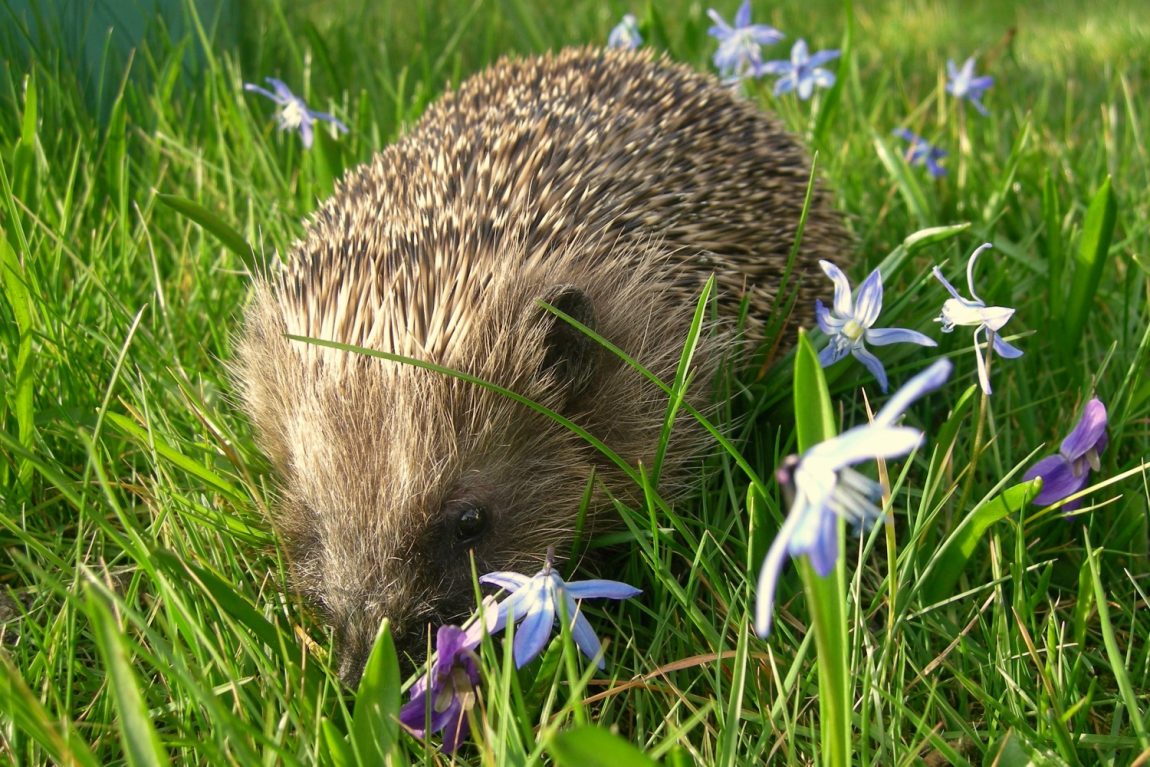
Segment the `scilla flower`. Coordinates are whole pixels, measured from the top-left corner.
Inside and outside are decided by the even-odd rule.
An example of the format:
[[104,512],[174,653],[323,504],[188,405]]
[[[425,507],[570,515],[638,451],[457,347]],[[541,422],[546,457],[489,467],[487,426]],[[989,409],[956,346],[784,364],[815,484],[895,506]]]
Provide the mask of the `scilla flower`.
[[931,176],[935,178],[939,178],[947,174],[947,170],[937,163],[946,157],[948,153],[905,128],[898,128],[893,131],[894,135],[907,141],[909,145],[904,155],[907,162],[911,165],[924,165]]
[[794,90],[802,101],[810,98],[815,87],[832,87],[835,81],[834,73],[822,68],[822,64],[839,57],[839,50],[826,50],[810,55],[806,41],[800,38],[793,44],[790,60],[776,60],[763,63],[758,72],[762,74],[782,75],[775,85],[774,92],[777,96]]
[[608,48],[636,49],[642,44],[643,40],[640,34],[636,17],[629,13],[624,15],[619,23],[614,27],[610,33],[607,44]]
[[784,35],[776,29],[766,24],[751,24],[751,0],[744,0],[737,11],[734,26],[729,25],[713,8],[707,12],[714,24],[707,33],[719,41],[719,49],[715,54],[713,60],[725,82],[735,82],[747,76],[757,76],[762,63],[761,46],[773,44],[783,39]]
[[816,300],[816,317],[820,328],[831,341],[819,354],[819,361],[824,368],[842,359],[849,353],[861,362],[876,378],[883,393],[888,390],[888,380],[882,362],[865,348],[866,342],[878,346],[900,343],[911,343],[930,347],[937,346],[936,342],[923,334],[909,329],[894,328],[876,329],[872,327],[882,310],[883,292],[882,279],[879,270],[875,269],[860,287],[856,299],[852,301],[851,289],[845,274],[831,262],[821,259],[819,263],[825,274],[834,282],[833,310],[828,311],[820,300]]
[[[543,569],[532,578],[513,572],[493,572],[479,578],[480,582],[501,587],[509,591],[510,595],[499,604],[497,620],[490,633],[496,633],[507,625],[522,621],[514,635],[513,654],[517,667],[521,667],[537,656],[546,647],[558,615],[557,604],[561,602],[565,605],[567,619],[571,621],[572,636],[579,650],[588,658],[594,660],[601,650],[601,645],[589,623],[580,611],[576,600],[592,598],[626,599],[641,593],[639,589],[617,581],[599,579],[573,582],[565,582],[552,566],[553,551],[549,551]],[[599,668],[606,668],[601,657],[598,661]]]
[[944,359],[937,361],[902,387],[868,424],[856,427],[808,449],[802,456],[790,456],[777,473],[779,481],[793,498],[789,512],[762,565],[758,581],[755,627],[759,636],[766,637],[771,628],[775,590],[786,558],[806,555],[817,574],[824,578],[830,573],[838,556],[838,518],[845,518],[861,531],[868,528],[881,516],[880,499],[883,491],[879,483],[851,469],[854,464],[878,458],[893,458],[907,454],[921,443],[924,434],[916,429],[893,424],[915,400],[941,386],[949,376],[953,364]]
[[244,89],[265,96],[279,105],[278,118],[278,127],[282,130],[298,130],[305,148],[312,147],[314,137],[313,124],[317,121],[325,121],[331,123],[339,132],[347,133],[348,129],[346,125],[330,114],[309,109],[303,99],[298,97],[280,80],[270,77],[265,80],[274,87],[274,93],[252,83],[245,83]]
[[988,111],[981,101],[981,97],[986,90],[994,84],[994,78],[989,76],[975,77],[974,72],[975,58],[971,57],[965,61],[961,70],[957,68],[953,60],[947,61],[948,79],[945,90],[957,99],[969,101],[983,116],[987,115]]
[[435,654],[428,673],[412,686],[409,702],[402,707],[399,716],[400,722],[418,737],[423,737],[429,732],[444,731],[443,751],[451,753],[456,750],[468,730],[467,719],[476,699],[475,691],[480,681],[478,659],[474,651],[479,635],[468,633],[456,626],[447,625],[438,628]]
[[986,350],[984,359],[984,341],[980,336],[986,336],[993,350],[1004,358],[1011,359],[1022,356],[1023,352],[1002,339],[998,333],[1015,312],[1014,308],[993,306],[989,307],[976,295],[973,283],[973,272],[977,258],[983,251],[992,247],[991,243],[984,243],[973,252],[967,263],[967,276],[971,299],[962,298],[936,265],[933,269],[933,274],[953,297],[945,301],[940,314],[935,321],[940,322],[942,332],[950,333],[957,326],[974,326],[974,343],[979,379],[983,392],[988,395],[992,393],[988,371],[990,350]]
[[[1086,404],[1080,419],[1071,432],[1061,444],[1059,453],[1043,458],[1023,475],[1023,480],[1029,480],[1042,476],[1044,487],[1032,503],[1044,506],[1058,502],[1080,491],[1087,484],[1091,470],[1098,471],[1100,467],[1100,457],[1108,444],[1108,417],[1105,405],[1095,397]],[[1071,511],[1081,506],[1081,498],[1065,503],[1063,510]]]

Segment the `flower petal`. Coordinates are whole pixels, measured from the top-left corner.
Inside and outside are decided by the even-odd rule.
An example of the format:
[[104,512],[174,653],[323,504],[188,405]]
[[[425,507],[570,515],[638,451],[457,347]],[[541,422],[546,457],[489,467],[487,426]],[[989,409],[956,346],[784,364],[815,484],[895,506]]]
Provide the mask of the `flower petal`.
[[940,281],[945,288],[956,301],[963,303],[968,303],[957,292],[953,285],[944,277],[941,269],[936,265],[932,270],[933,276]]
[[1092,398],[1085,406],[1081,417],[1071,432],[1061,443],[1060,451],[1063,456],[1072,461],[1079,459],[1093,448],[1097,449],[1099,442],[1106,438],[1106,431],[1108,423],[1108,417],[1105,405],[1096,398]]
[[577,647],[588,659],[596,662],[599,669],[606,669],[605,659],[600,657],[602,649],[600,641],[571,595],[567,594],[565,598],[568,619],[571,623],[572,637]]
[[479,582],[485,584],[498,586],[508,591],[509,593],[514,592],[522,587],[532,580],[530,577],[511,571],[496,571],[479,577]]
[[863,346],[859,346],[851,350],[852,355],[861,362],[876,379],[882,392],[886,393],[889,385],[887,376],[883,364],[875,355],[868,351]]
[[1023,355],[1023,351],[1012,345],[1003,339],[999,334],[995,333],[992,337],[992,345],[996,353],[1000,356],[1007,359],[1012,359],[1017,358]]
[[603,579],[592,579],[566,583],[563,590],[575,599],[602,598],[619,600],[631,598],[640,594],[642,590],[622,582]]
[[983,345],[980,341],[979,334],[984,331],[984,326],[979,326],[975,330],[973,335],[978,377],[982,391],[988,396],[992,394],[992,390],[989,379],[987,363],[984,357]]
[[1086,485],[1089,476],[1086,472],[1079,476],[1075,476],[1072,464],[1060,455],[1052,455],[1041,460],[1022,476],[1025,481],[1041,476],[1043,480],[1043,487],[1032,503],[1043,506],[1051,505],[1075,493]]
[[836,337],[825,347],[819,352],[818,359],[821,366],[825,368],[830,366],[841,360],[850,352],[851,348],[849,344],[838,343],[839,338]]
[[537,656],[547,644],[554,626],[555,614],[554,600],[550,589],[545,589],[543,598],[537,608],[529,612],[516,630],[513,645],[513,655],[517,668],[521,668]]
[[778,581],[783,566],[789,556],[788,551],[791,538],[800,521],[800,515],[793,507],[770,547],[761,566],[756,588],[755,629],[758,636],[766,638],[770,631],[773,617],[774,599]]
[[899,389],[876,415],[873,424],[890,426],[919,398],[941,387],[947,380],[953,368],[953,363],[945,359],[938,359],[930,366],[913,377]]
[[825,467],[835,471],[849,465],[876,458],[892,458],[907,454],[921,443],[924,435],[919,430],[908,427],[898,427],[880,424],[876,419],[875,423],[857,426],[829,440],[815,445],[804,454],[802,459],[804,463],[813,462],[821,468]]
[[842,52],[838,50],[830,49],[817,52],[809,57],[807,62],[807,66],[813,68],[817,68],[828,62],[838,58]]
[[[994,246],[989,242],[981,245],[973,251],[967,262],[966,272],[968,281],[968,286],[972,299],[981,304],[986,304],[978,296],[974,288],[973,278],[976,261],[982,252]],[[967,64],[973,67],[973,59],[968,59]]]
[[254,92],[266,97],[277,103],[281,103],[279,98],[273,93],[260,86],[250,83],[244,83],[244,91]]
[[[838,518],[831,510],[822,509],[819,514],[816,522],[817,528],[817,533],[810,547],[805,551],[812,566],[819,577],[826,577],[833,569],[838,556]],[[798,553],[792,544],[791,552],[792,558]]]
[[741,29],[750,25],[751,19],[751,4],[750,0],[744,0],[737,11],[734,19],[736,28]]
[[877,346],[883,346],[898,343],[911,343],[928,347],[934,347],[938,344],[931,338],[920,332],[908,329],[898,328],[881,328],[877,329],[869,329],[865,332],[864,337],[867,343]]
[[868,276],[859,288],[855,298],[853,318],[865,328],[869,328],[877,319],[882,309],[883,297],[883,288],[881,272],[876,267]]
[[819,264],[824,272],[834,283],[834,295],[833,308],[835,313],[842,317],[853,316],[850,284],[846,276],[839,267],[827,260],[820,260]]

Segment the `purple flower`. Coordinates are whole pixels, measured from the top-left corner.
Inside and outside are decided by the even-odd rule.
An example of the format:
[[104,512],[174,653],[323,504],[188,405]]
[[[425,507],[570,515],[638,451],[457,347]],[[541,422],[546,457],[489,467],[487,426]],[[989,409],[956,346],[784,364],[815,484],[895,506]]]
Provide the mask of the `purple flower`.
[[305,148],[310,148],[313,143],[313,124],[317,121],[328,121],[340,132],[347,133],[348,129],[346,125],[330,114],[309,109],[303,99],[296,96],[282,81],[270,77],[265,80],[274,87],[274,93],[252,83],[245,83],[244,89],[265,96],[279,105],[277,116],[279,130],[298,130]]
[[[1032,503],[1045,506],[1058,502],[1080,491],[1087,484],[1091,470],[1098,471],[1100,467],[1099,457],[1108,445],[1108,417],[1105,405],[1095,397],[1086,404],[1080,419],[1071,432],[1061,444],[1059,453],[1043,458],[1023,475],[1023,480],[1029,480],[1042,476],[1044,486]],[[1064,504],[1064,511],[1071,511],[1081,506],[1081,498]]]
[[947,169],[939,165],[938,161],[946,157],[948,153],[905,128],[898,128],[893,131],[894,135],[908,141],[910,145],[907,149],[905,155],[906,161],[911,165],[924,165],[932,177],[937,178],[947,175]]
[[923,334],[909,329],[895,328],[876,329],[872,327],[881,312],[883,297],[882,277],[879,270],[875,269],[859,288],[856,302],[852,300],[851,289],[845,274],[830,261],[820,260],[820,265],[826,275],[831,278],[835,286],[833,310],[828,311],[821,301],[816,298],[816,314],[819,327],[831,341],[819,354],[820,365],[827,367],[841,360],[849,353],[862,363],[875,376],[884,394],[888,388],[888,380],[882,362],[866,349],[865,342],[879,346],[897,343],[911,343],[930,347],[937,346],[936,342]]
[[608,48],[635,49],[642,45],[643,39],[640,34],[636,17],[629,13],[624,15],[619,23],[611,30],[607,44]]
[[755,627],[759,637],[767,637],[771,627],[775,591],[782,568],[788,557],[807,556],[816,573],[822,578],[830,573],[838,556],[838,517],[845,518],[860,530],[868,529],[881,515],[881,485],[849,467],[865,460],[899,457],[908,453],[921,443],[924,434],[916,429],[893,424],[915,400],[941,386],[949,376],[953,365],[948,360],[940,359],[903,386],[878,413],[871,423],[856,427],[810,448],[801,456],[789,456],[777,473],[778,480],[793,497],[787,517],[764,559],[758,578]]
[[707,12],[714,24],[707,33],[718,40],[720,45],[712,60],[726,83],[735,82],[749,75],[756,76],[762,63],[761,46],[773,44],[783,39],[784,35],[776,29],[766,24],[751,24],[751,0],[744,0],[736,14],[734,27],[726,23],[714,8]]
[[[565,582],[552,566],[552,552],[549,551],[543,569],[532,578],[513,572],[493,572],[479,578],[480,582],[501,587],[509,591],[510,595],[498,605],[498,615],[490,633],[496,633],[510,623],[523,622],[515,632],[513,654],[517,667],[521,667],[537,656],[545,648],[555,624],[557,613],[557,603],[563,602],[568,620],[572,620],[571,631],[577,647],[588,659],[595,660],[601,651],[601,644],[575,600],[591,598],[627,599],[641,593],[639,589],[617,581],[599,579],[573,582]],[[603,659],[598,658],[598,668],[606,668]]]
[[945,301],[940,316],[934,320],[941,323],[941,330],[948,334],[957,326],[974,326],[974,344],[979,378],[982,390],[987,396],[992,393],[988,371],[990,349],[986,351],[984,360],[983,343],[980,339],[980,333],[988,337],[991,347],[1002,357],[1010,359],[1022,356],[1023,352],[1002,339],[998,332],[1013,315],[1015,310],[1009,307],[987,306],[976,294],[973,284],[973,271],[977,257],[985,250],[993,246],[988,242],[975,249],[967,264],[968,285],[972,299],[966,299],[959,295],[951,283],[947,281],[938,267],[934,267],[932,273],[953,297]]
[[431,732],[444,731],[443,751],[450,753],[456,751],[467,729],[468,714],[475,702],[475,690],[479,682],[478,659],[474,651],[480,633],[466,632],[457,626],[447,625],[439,628],[437,633],[436,652],[428,673],[412,686],[409,702],[402,707],[399,716],[401,723],[420,738]]
[[807,42],[803,39],[799,39],[793,44],[790,60],[775,60],[764,63],[756,74],[782,75],[775,85],[774,93],[778,95],[796,90],[801,100],[809,99],[815,87],[832,87],[835,81],[834,74],[820,66],[840,56],[840,50],[824,50],[809,56]]
[[970,57],[965,61],[960,71],[952,60],[947,61],[948,79],[945,90],[959,100],[966,99],[984,116],[988,114],[988,110],[981,102],[982,95],[994,82],[994,78],[989,76],[975,77],[974,72],[974,58]]

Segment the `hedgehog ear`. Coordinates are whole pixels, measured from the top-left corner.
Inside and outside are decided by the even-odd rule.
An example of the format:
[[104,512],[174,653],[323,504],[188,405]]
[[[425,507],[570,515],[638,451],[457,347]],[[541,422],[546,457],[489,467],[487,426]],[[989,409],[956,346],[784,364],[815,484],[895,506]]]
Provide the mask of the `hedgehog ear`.
[[[564,403],[569,404],[587,388],[595,374],[600,346],[596,341],[568,322],[545,308],[536,306],[540,316],[540,321],[544,326],[544,354],[539,370],[539,378],[551,380],[552,384],[562,392]],[[556,285],[547,289],[539,299],[583,324],[594,330],[595,322],[593,306],[590,299],[582,290],[572,285]]]

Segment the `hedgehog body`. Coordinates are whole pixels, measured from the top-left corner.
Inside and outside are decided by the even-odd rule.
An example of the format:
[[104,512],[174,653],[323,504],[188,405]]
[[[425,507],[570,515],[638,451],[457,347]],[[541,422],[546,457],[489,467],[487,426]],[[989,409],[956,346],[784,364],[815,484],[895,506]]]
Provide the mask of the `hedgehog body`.
[[[541,404],[578,424],[631,466],[652,466],[666,414],[667,396],[616,356],[540,304],[545,301],[594,330],[667,382],[673,379],[703,285],[714,274],[720,320],[695,352],[691,398],[706,404],[717,363],[730,347],[732,319],[745,299],[750,334],[767,316],[792,247],[808,181],[809,163],[798,144],[768,117],[706,76],[643,53],[572,50],[552,56],[501,62],[440,99],[410,132],[343,180],[281,268],[256,281],[238,345],[236,371],[246,410],[282,481],[273,521],[288,550],[296,583],[335,627],[344,678],[355,681],[383,616],[418,654],[429,624],[456,621],[473,607],[471,555],[479,572],[535,569],[551,545],[568,552],[585,495],[590,530],[610,523],[612,498],[635,499],[641,490],[601,451],[558,422],[490,388],[418,366],[291,340],[287,336],[319,338],[409,357],[468,374]],[[818,194],[803,235],[798,271],[842,249],[848,240],[837,218]],[[662,465],[661,489],[672,494],[705,440],[680,419]]]

